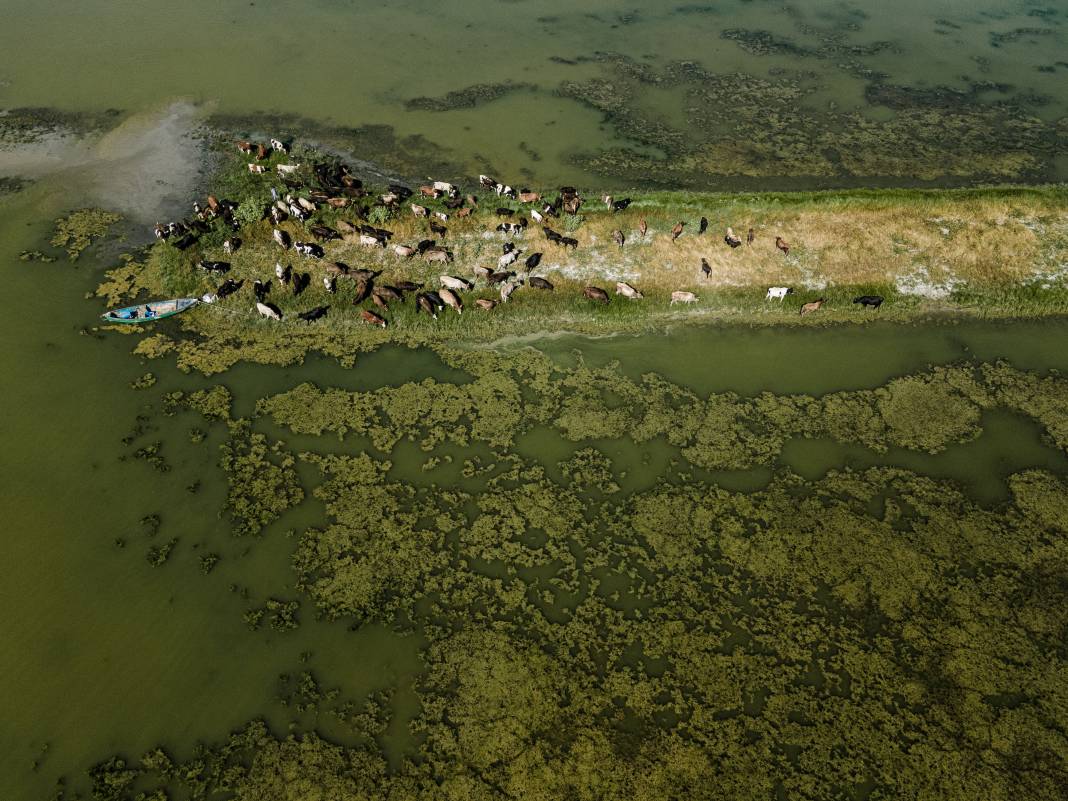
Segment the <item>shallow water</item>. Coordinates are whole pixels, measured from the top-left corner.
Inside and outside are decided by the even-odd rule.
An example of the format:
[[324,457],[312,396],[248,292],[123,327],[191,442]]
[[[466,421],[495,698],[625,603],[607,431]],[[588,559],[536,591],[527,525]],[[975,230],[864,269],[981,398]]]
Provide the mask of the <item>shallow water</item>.
[[[226,499],[216,430],[201,444],[189,442],[194,417],[159,415],[163,392],[209,385],[162,362],[143,364],[129,353],[134,337],[82,335],[100,309],[85,298],[106,263],[87,254],[77,265],[22,263],[17,253],[43,246],[55,217],[81,203],[119,208],[140,224],[190,202],[203,154],[192,132],[210,114],[290,113],[337,126],[386,125],[399,137],[420,136],[460,171],[492,170],[534,182],[618,180],[576,168],[569,159],[582,148],[624,145],[651,151],[594,109],[553,93],[563,81],[602,78],[614,68],[601,62],[560,63],[599,51],[630,54],[660,70],[676,60],[694,60],[710,70],[767,76],[804,71],[815,88],[804,104],[816,118],[831,104],[880,120],[896,113],[867,103],[864,80],[840,68],[836,58],[784,54],[752,55],[719,35],[726,28],[762,29],[813,49],[829,30],[853,45],[888,40],[898,48],[856,58],[900,86],[965,88],[978,79],[1013,85],[982,96],[990,102],[1012,98],[1026,113],[1047,121],[1065,116],[1068,66],[1041,71],[1063,57],[1067,14],[1061,2],[1039,18],[1028,3],[865,5],[801,3],[783,9],[738,1],[699,11],[676,8],[620,11],[614,3],[480,3],[193,2],[180,5],[148,3],[8,4],[0,34],[0,106],[124,111],[120,127],[88,138],[47,138],[25,149],[0,148],[0,173],[36,179],[23,193],[0,198],[0,264],[8,310],[0,319],[0,382],[4,526],[0,542],[0,668],[5,702],[0,720],[0,773],[7,798],[48,798],[59,775],[73,779],[112,752],[132,755],[161,742],[180,756],[254,717],[265,717],[279,734],[292,722],[344,739],[328,720],[312,721],[274,704],[279,674],[315,669],[357,701],[375,689],[396,688],[395,713],[382,745],[394,760],[413,748],[406,722],[415,713],[421,639],[379,628],[318,621],[306,600],[297,632],[249,631],[241,613],[275,593],[294,599],[287,532],[324,524],[323,504],[311,496],[255,538],[235,539],[220,512]],[[653,371],[696,392],[811,393],[873,387],[933,364],[1004,359],[1023,370],[1068,372],[1067,321],[1005,323],[933,321],[922,325],[805,329],[690,327],[652,336],[592,340],[565,336],[538,344],[562,364],[615,362],[631,378]],[[820,440],[788,441],[777,466],[814,478],[833,468],[889,464],[956,481],[984,504],[1006,498],[1005,475],[1035,465],[1064,474],[1065,456],[1046,445],[1031,423],[995,412],[976,441],[931,457],[897,450],[884,455]],[[456,383],[469,378],[428,352],[384,348],[348,370],[323,357],[284,369],[240,365],[220,378],[235,394],[234,415],[251,415],[257,399],[306,382],[363,391],[429,377]],[[592,441],[623,472],[622,493],[646,489],[663,476],[680,481],[677,449],[655,439],[641,447],[625,441]],[[438,448],[455,461],[429,475],[421,469],[429,455],[406,441],[394,451],[391,478],[422,486],[457,478],[462,455],[490,456],[487,449]],[[507,81],[537,86],[477,106],[444,112],[406,110],[405,100]],[[520,438],[516,451],[545,465],[552,477],[579,446],[540,430]],[[633,102],[642,113],[685,128],[680,89],[648,84]],[[772,478],[772,467],[696,476],[736,492],[760,489]],[[362,442],[291,436],[261,420],[256,425],[297,448],[357,452]],[[171,472],[159,473],[131,453],[158,439]],[[163,567],[150,567],[145,551],[178,536],[176,553]],[[1027,27],[1052,31],[1009,41],[992,47],[991,35]],[[150,391],[134,392],[127,384],[151,369],[160,379]],[[211,575],[202,575],[196,558],[209,550],[223,557]],[[1058,155],[1045,177],[1068,178],[1068,160]],[[149,417],[130,447],[122,443],[141,413]],[[139,521],[151,513],[162,519],[153,537]]]

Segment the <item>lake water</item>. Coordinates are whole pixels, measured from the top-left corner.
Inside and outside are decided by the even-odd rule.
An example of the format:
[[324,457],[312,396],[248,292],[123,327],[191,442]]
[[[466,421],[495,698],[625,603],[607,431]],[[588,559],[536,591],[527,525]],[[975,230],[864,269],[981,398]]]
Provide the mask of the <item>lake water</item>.
[[[590,185],[654,183],[647,159],[698,158],[701,186],[794,186],[1067,179],[1064,118],[1068,112],[1068,3],[727,3],[633,8],[611,2],[310,2],[47,2],[5,5],[0,36],[0,106],[95,114],[119,108],[122,126],[101,137],[51,139],[0,148],[0,174],[34,179],[19,193],[0,197],[0,267],[7,304],[0,326],[2,532],[0,536],[0,677],[0,775],[6,799],[49,798],[58,776],[75,777],[112,752],[135,754],[162,741],[179,755],[259,715],[282,733],[295,717],[273,703],[279,675],[309,665],[358,698],[387,687],[398,689],[385,749],[395,759],[410,747],[421,638],[371,626],[355,631],[305,615],[297,632],[250,631],[240,617],[248,602],[292,586],[287,531],[324,523],[321,503],[309,498],[252,542],[230,538],[215,430],[204,445],[189,443],[189,418],[159,415],[163,392],[209,385],[160,361],[147,365],[130,354],[131,337],[85,335],[101,310],[86,298],[113,254],[51,264],[21,263],[17,255],[47,242],[54,218],[82,203],[119,208],[141,227],[191,200],[200,179],[195,127],[211,117],[256,132],[273,119],[286,135],[308,135],[339,144],[393,174],[414,175],[424,156],[457,176],[488,170],[536,185],[567,181]],[[931,365],[1005,359],[1022,370],[1068,372],[1068,323],[955,323],[806,330],[693,328],[636,338],[554,339],[543,345],[560,363],[617,361],[630,377],[653,371],[696,391],[811,393],[867,388]],[[971,148],[988,147],[1027,169],[907,174],[881,155],[854,170],[786,159],[778,172],[765,151],[734,156],[748,171],[724,168],[722,141],[696,134],[690,108],[701,81],[667,78],[677,62],[693,62],[709,73],[791,82],[805,130],[814,137],[853,113],[877,126],[933,109],[947,109],[980,126]],[[881,456],[822,441],[792,441],[779,464],[813,477],[843,465],[892,464],[957,481],[983,503],[1005,497],[1004,475],[1033,465],[1064,473],[1066,460],[1021,419],[995,415],[977,441],[932,458],[894,452]],[[359,390],[429,376],[456,377],[431,355],[382,352],[349,371],[321,358],[287,370],[240,366],[220,378],[234,393],[236,414],[249,414],[256,399],[308,381]],[[626,113],[612,115],[561,90],[562,85],[614,80],[626,97]],[[159,541],[180,535],[183,546],[163,568],[146,564],[142,516],[160,514]],[[137,442],[163,441],[170,473],[155,472],[121,442],[144,414]],[[643,463],[631,446],[599,444],[634,476],[674,458],[667,449]],[[554,465],[574,448],[557,440],[536,438],[520,445],[529,456]],[[1035,137],[1014,151],[996,133],[1005,120],[1028,120]],[[658,148],[649,121],[660,121],[683,138],[673,153]],[[198,548],[223,554],[218,569],[204,577],[197,565]],[[422,453],[401,454],[397,470],[415,482]],[[629,153],[626,170],[588,156],[619,150]],[[723,485],[767,482],[765,472],[719,477]],[[160,380],[147,392],[127,385],[150,369]],[[871,101],[873,87],[894,87],[892,105]],[[429,110],[415,98],[447,98],[452,110]]]

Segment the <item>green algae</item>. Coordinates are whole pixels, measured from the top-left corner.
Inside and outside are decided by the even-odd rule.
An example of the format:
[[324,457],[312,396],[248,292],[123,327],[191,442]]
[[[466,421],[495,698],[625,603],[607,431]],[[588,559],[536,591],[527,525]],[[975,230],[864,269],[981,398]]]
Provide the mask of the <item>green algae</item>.
[[54,233],[51,242],[52,246],[63,248],[67,251],[70,261],[76,261],[79,257],[94,241],[106,236],[113,226],[122,220],[121,215],[100,209],[84,208],[73,211],[67,216],[56,220]]
[[268,444],[266,436],[252,431],[246,421],[236,421],[230,425],[230,439],[221,446],[220,465],[228,476],[229,486],[227,511],[232,522],[235,535],[240,536],[259,533],[287,509],[303,500],[304,494],[294,469],[297,460],[283,448],[281,443]]

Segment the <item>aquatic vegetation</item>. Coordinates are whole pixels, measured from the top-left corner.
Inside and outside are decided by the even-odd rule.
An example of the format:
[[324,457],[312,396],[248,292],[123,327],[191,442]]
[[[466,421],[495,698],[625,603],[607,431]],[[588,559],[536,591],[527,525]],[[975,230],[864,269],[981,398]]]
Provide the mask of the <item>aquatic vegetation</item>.
[[47,136],[65,136],[100,132],[115,126],[121,117],[121,111],[111,109],[101,112],[72,112],[54,108],[36,107],[23,107],[12,109],[6,109],[0,116],[0,143],[7,145],[25,144],[36,142]]
[[412,110],[440,112],[464,108],[470,108],[490,102],[511,93],[536,89],[534,85],[527,83],[506,83],[482,83],[469,86],[459,90],[455,90],[439,97],[417,97],[405,101],[405,109]]
[[294,469],[296,459],[283,449],[280,442],[269,446],[265,436],[251,431],[246,421],[236,421],[230,424],[230,439],[221,446],[220,464],[227,475],[229,486],[227,511],[232,521],[235,535],[240,536],[258,533],[282,514],[287,509],[303,500],[304,494]]
[[71,261],[76,261],[83,251],[87,249],[94,241],[106,236],[112,227],[123,219],[120,214],[99,209],[85,208],[71,212],[68,216],[55,220],[55,231],[51,241],[52,246],[65,248]]

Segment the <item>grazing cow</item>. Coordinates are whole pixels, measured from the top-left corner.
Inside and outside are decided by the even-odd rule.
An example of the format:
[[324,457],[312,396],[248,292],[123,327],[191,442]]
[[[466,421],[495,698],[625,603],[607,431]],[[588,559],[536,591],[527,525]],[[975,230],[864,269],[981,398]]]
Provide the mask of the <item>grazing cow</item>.
[[473,213],[474,209],[472,208],[461,208],[457,210],[456,215],[459,218],[465,218],[469,216]]
[[605,204],[607,210],[612,210],[613,198],[611,194],[604,194],[601,199]]
[[437,307],[425,293],[422,293],[416,296],[416,311],[423,311],[431,316],[432,318],[437,319]]
[[222,274],[230,271],[232,265],[228,262],[218,261],[209,261],[203,260],[198,263],[199,267],[209,273],[217,273]]
[[547,226],[543,226],[543,231],[545,236],[548,241],[555,243],[559,243],[563,236],[556,232],[552,229]]
[[540,263],[543,254],[540,252],[535,252],[528,256],[525,261],[525,264],[528,270],[534,270]]
[[425,197],[436,199],[440,197],[442,193],[432,186],[420,186],[420,196]]
[[451,197],[456,197],[459,193],[457,187],[450,183],[441,181],[433,181],[433,188],[437,191],[448,195]]
[[648,225],[646,220],[643,216],[639,220],[639,230],[640,236],[644,239],[647,233],[648,229]]
[[674,305],[677,303],[696,303],[698,299],[694,293],[686,291],[672,291],[671,296],[670,305]]
[[367,323],[381,327],[383,329],[387,327],[387,320],[376,313],[369,310],[361,310],[361,318]]
[[494,178],[480,173],[479,178],[479,182],[482,187],[486,189],[496,189],[498,182]]
[[280,263],[276,262],[275,271],[277,279],[281,285],[287,285],[290,283],[292,275],[292,269],[290,265],[288,265],[283,269]]
[[429,249],[423,253],[424,260],[430,263],[449,263],[453,261],[453,256],[451,252],[441,249],[433,248],[435,249]]
[[818,311],[826,301],[826,298],[821,298],[815,301],[804,303],[800,309],[800,317],[812,312]]
[[617,282],[615,292],[616,294],[620,294],[629,299],[641,299],[644,297],[642,293],[631,285],[625,282]]
[[273,149],[283,154],[288,154],[289,150],[288,146],[280,140],[276,138],[270,138],[270,144]]
[[587,298],[593,301],[605,304],[609,304],[610,300],[607,292],[601,288],[593,286],[586,286],[583,290],[583,295]]
[[265,166],[251,163],[247,165],[250,173],[256,174],[260,174],[265,173],[267,169]]
[[345,208],[350,205],[350,199],[343,197],[328,197],[326,203],[332,208],[340,209]]
[[324,267],[327,273],[334,277],[343,275],[348,276],[350,269],[346,264],[339,262],[325,262]]
[[432,213],[436,218],[443,222],[448,222],[449,218],[448,214],[442,212],[436,211]]
[[578,243],[579,245],[577,238],[568,237],[560,237],[559,244],[566,249],[569,247],[573,249],[577,249]]
[[793,294],[793,289],[786,287],[770,287],[767,292],[765,300],[779,299],[781,303],[783,299],[789,294]]
[[424,206],[416,204],[411,204],[411,209],[413,213],[417,217],[427,217],[429,213],[429,209]]
[[512,271],[503,271],[499,272],[491,272],[487,277],[487,283],[490,285],[495,285],[503,283],[516,275],[516,273]]
[[299,296],[310,285],[311,277],[309,273],[305,272],[300,274],[294,274],[291,285],[293,296]]
[[755,233],[754,228],[750,227],[747,234],[746,243],[748,245],[752,245],[755,239]]
[[223,241],[222,249],[228,254],[231,254],[235,252],[240,248],[242,241],[239,237],[231,237]]
[[676,241],[682,233],[686,222],[680,221],[672,228],[671,235],[672,242]]
[[270,149],[264,144],[261,143],[256,145],[256,159],[261,161],[269,158],[270,153]]
[[319,241],[326,241],[337,240],[341,238],[341,235],[336,231],[326,226],[320,225],[312,225],[309,230]]
[[245,282],[243,278],[241,281],[235,281],[231,278],[227,278],[218,288],[216,293],[219,298],[224,298],[236,292],[242,287]]
[[497,264],[498,270],[502,270],[515,262],[522,251],[514,250],[501,256],[498,260]]
[[268,302],[256,302],[256,310],[263,316],[271,319],[278,320],[282,320],[282,313],[276,305]]
[[300,165],[292,165],[276,164],[276,171],[281,175],[291,175],[298,171]]
[[479,298],[474,302],[481,308],[488,311],[493,310],[500,302],[492,299]]
[[409,246],[398,244],[393,244],[393,250],[395,254],[404,258],[410,258],[417,252],[416,249]]
[[376,236],[367,234],[361,234],[358,240],[360,246],[374,248],[384,247],[384,242]]
[[740,239],[735,235],[732,228],[728,226],[724,239],[725,243],[729,245],[733,249],[739,247],[742,243]]
[[269,281],[265,283],[259,279],[254,280],[253,288],[254,294],[258,302],[264,302],[270,291],[271,285]]
[[613,213],[626,210],[632,202],[630,197],[612,202],[611,207]]
[[881,296],[873,295],[865,295],[853,299],[852,304],[859,304],[866,308],[879,309],[885,299]]
[[535,203],[541,200],[540,194],[526,190],[519,191],[518,200],[523,203]]
[[383,285],[374,289],[374,294],[386,300],[394,300],[402,302],[404,299],[402,291],[397,287],[389,285]]
[[514,210],[504,207],[498,207],[495,211],[496,215],[503,217],[508,217],[514,215]]
[[788,256],[790,248],[789,244],[783,240],[780,236],[776,236],[775,243],[776,247],[786,255]]
[[324,257],[325,253],[324,249],[319,245],[315,243],[294,242],[294,249],[301,255],[307,257],[320,259]]
[[292,241],[289,235],[286,231],[276,228],[273,231],[273,238],[276,243],[285,250],[287,250],[292,246]]
[[487,278],[493,273],[492,269],[485,267],[477,265],[471,268],[476,277]]
[[380,308],[388,308],[388,299],[381,294],[376,288],[372,293],[371,299],[374,304]]
[[544,216],[535,209],[531,209],[530,212],[531,219],[536,222],[540,223],[544,221]]
[[425,239],[419,242],[416,247],[417,251],[421,254],[426,253],[430,249],[434,247],[437,240]]
[[413,292],[422,288],[425,284],[421,283],[417,283],[410,281],[399,281],[395,284],[397,289],[404,292]]
[[271,207],[270,215],[272,222],[277,225],[285,221],[288,217],[288,213],[283,209],[281,209],[276,206]]
[[626,240],[624,235],[622,231],[618,229],[612,232],[613,239],[617,245],[622,249]]
[[521,282],[517,280],[509,280],[501,285],[500,290],[501,302],[507,302],[512,294],[521,286]]
[[438,292],[439,297],[449,306],[457,311],[458,314],[462,314],[463,307],[463,303],[459,295],[447,287],[443,287]]
[[309,322],[320,319],[326,315],[329,310],[329,308],[325,306],[320,306],[298,314],[299,319]]
[[441,275],[438,280],[442,286],[453,290],[462,291],[470,291],[473,287],[472,282],[462,278],[446,275]]
[[253,153],[255,146],[253,143],[243,140],[237,141],[237,147],[240,152],[246,155],[250,155]]
[[366,300],[370,295],[373,290],[373,279],[357,279],[356,286],[356,290],[352,303],[356,305]]
[[707,280],[710,276],[712,271],[710,266],[706,259],[702,257],[701,262],[701,271]]
[[707,231],[708,225],[708,220],[705,216],[701,216],[699,223],[699,234],[702,235]]
[[447,228],[444,226],[437,223],[430,219],[429,224],[429,228],[432,233],[444,239],[447,235]]
[[532,287],[539,289],[550,291],[554,291],[554,285],[546,279],[537,276],[529,278],[528,284]]
[[328,276],[324,276],[322,279],[326,293],[333,294],[336,292],[336,278]]

